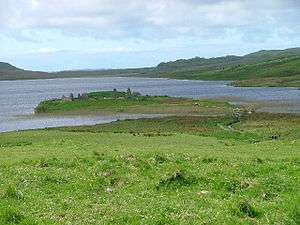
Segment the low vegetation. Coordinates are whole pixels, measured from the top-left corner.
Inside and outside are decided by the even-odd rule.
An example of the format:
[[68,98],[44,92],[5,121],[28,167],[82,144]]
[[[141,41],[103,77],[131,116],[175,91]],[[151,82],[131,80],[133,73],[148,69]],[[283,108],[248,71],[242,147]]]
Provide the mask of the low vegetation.
[[[196,106],[202,110],[209,109],[214,113],[206,115],[200,114],[178,115],[161,118],[128,120],[93,126],[67,127],[7,133],[0,134],[0,175],[0,224],[9,224],[154,224],[286,224],[295,225],[300,223],[299,199],[300,177],[300,116],[291,114],[249,113],[243,110],[233,112],[231,106],[222,102],[209,100]],[[114,93],[94,93],[89,96],[103,98]],[[118,93],[119,97],[126,96],[126,93]],[[171,101],[164,97],[158,101]],[[215,113],[216,107],[221,109]]]

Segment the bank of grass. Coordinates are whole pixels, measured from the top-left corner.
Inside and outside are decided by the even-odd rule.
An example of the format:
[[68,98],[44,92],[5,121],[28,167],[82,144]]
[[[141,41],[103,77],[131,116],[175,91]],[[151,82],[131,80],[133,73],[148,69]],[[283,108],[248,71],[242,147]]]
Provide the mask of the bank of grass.
[[299,175],[300,151],[300,119],[297,115],[253,113],[232,125],[231,116],[175,116],[163,118],[119,121],[110,124],[91,126],[56,128],[52,129],[5,133],[0,134],[0,224],[221,224],[300,224],[299,199],[300,179]]
[[269,87],[300,87],[300,75],[294,75],[296,76],[282,77],[276,77],[256,79],[242,80],[233,82],[232,85],[242,87],[252,87],[250,86],[264,87],[268,86]]

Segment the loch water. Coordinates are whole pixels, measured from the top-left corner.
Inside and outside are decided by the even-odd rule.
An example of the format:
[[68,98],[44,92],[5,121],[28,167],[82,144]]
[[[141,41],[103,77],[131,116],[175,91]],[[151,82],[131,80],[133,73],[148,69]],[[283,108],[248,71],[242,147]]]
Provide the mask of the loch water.
[[4,81],[0,81],[0,132],[40,128],[64,126],[85,125],[89,125],[101,123],[106,123],[120,119],[148,117],[153,117],[157,115],[129,115],[127,114],[99,116],[95,115],[79,116],[34,116],[34,109],[39,102],[47,99],[58,98],[64,95],[83,93],[95,91],[111,90],[115,88],[119,90],[124,90],[130,88],[143,94],[154,95],[167,95],[177,97],[206,98],[228,98],[238,102],[254,101],[277,102],[290,105],[289,106],[271,108],[266,107],[259,110],[266,111],[287,112],[300,113],[300,90],[293,88],[235,87],[230,86],[228,81],[206,81],[180,80],[157,78],[110,77],[103,77],[101,78],[70,78],[52,79],[30,80]]

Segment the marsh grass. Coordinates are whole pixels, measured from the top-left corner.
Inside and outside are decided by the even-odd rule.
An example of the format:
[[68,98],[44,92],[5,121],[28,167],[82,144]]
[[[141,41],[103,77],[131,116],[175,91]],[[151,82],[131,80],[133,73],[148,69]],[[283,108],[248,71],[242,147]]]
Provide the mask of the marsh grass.
[[197,182],[197,179],[194,177],[190,177],[192,176],[188,175],[181,170],[179,169],[175,169],[177,170],[173,171],[165,176],[161,179],[160,180],[156,186],[156,189],[167,188],[179,188],[183,186],[187,186],[198,183]]
[[23,195],[22,191],[18,190],[16,186],[15,185],[11,186],[13,185],[9,185],[5,191],[4,196],[2,197],[7,198],[9,198],[19,200],[23,200],[24,198],[24,193]]
[[258,210],[249,203],[249,201],[245,201],[245,200],[241,202],[240,202],[238,206],[239,212],[246,216],[250,217],[251,218],[256,218],[260,216],[261,214]]

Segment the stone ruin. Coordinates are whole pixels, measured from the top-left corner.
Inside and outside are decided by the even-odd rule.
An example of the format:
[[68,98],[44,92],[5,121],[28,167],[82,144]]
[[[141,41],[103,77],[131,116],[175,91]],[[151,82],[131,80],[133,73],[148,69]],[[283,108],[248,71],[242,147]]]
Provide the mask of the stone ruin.
[[88,99],[88,94],[86,93],[81,93],[83,94],[78,93],[77,98],[75,98],[73,93],[69,93],[71,94],[68,96],[63,95],[61,99],[64,101],[74,101],[75,99],[84,100]]

